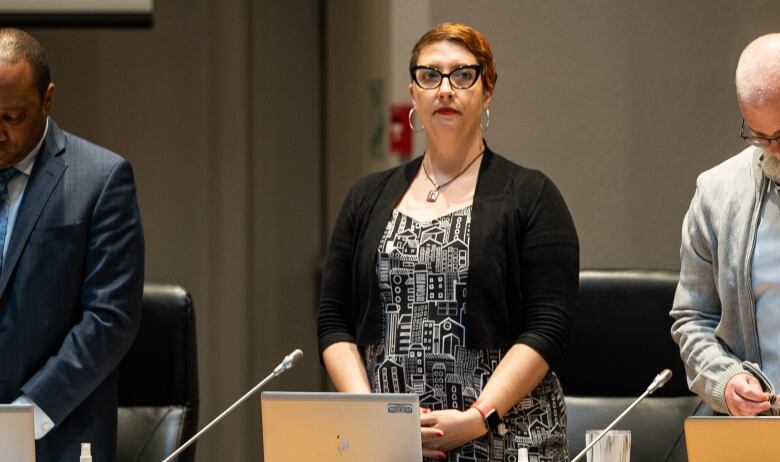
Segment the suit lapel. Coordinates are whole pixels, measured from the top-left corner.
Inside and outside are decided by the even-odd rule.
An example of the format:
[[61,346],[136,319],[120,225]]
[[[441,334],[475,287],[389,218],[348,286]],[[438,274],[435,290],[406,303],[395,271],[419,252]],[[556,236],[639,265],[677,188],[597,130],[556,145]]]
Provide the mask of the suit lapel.
[[60,180],[67,166],[59,155],[65,150],[64,137],[61,131],[54,121],[50,119],[48,132],[36,158],[34,166],[27,184],[12,232],[11,237],[0,277],[0,296],[4,296],[8,283],[31,233],[55,187]]

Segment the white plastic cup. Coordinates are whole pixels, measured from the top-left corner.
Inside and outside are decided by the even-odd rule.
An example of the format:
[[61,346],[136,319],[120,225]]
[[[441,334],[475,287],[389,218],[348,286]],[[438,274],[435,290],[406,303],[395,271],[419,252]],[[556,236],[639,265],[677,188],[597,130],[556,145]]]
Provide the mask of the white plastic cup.
[[[587,452],[587,462],[630,462],[630,456],[631,434],[630,430],[611,430]],[[586,430],[586,446],[590,444],[603,430]]]

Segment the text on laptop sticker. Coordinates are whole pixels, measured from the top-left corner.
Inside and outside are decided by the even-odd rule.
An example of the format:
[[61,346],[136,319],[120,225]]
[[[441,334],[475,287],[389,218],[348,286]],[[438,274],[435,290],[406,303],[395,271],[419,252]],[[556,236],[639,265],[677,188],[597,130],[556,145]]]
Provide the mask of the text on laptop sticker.
[[387,405],[388,413],[395,413],[410,414],[413,412],[413,408],[412,404],[398,403],[390,403]]

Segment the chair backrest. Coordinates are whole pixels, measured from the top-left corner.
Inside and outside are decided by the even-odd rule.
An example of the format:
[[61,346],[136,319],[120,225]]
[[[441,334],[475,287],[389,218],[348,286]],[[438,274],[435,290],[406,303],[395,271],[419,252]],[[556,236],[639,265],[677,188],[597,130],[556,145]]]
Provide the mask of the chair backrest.
[[675,460],[684,460],[684,445],[681,453],[682,425],[684,418],[693,413],[701,401],[689,392],[679,351],[670,334],[672,320],[669,314],[679,276],[678,272],[659,270],[583,270],[580,274],[580,285],[569,351],[556,370],[563,387],[567,402],[569,450],[572,456],[585,447],[584,430],[603,428],[645,390],[657,373],[666,368],[673,371],[672,379],[661,389],[634,409],[617,428],[632,430],[632,462]]
[[[146,283],[144,287],[142,317],[137,337],[130,351],[119,366],[118,396],[119,400],[117,462],[160,462],[197,431],[199,397],[195,321],[192,299],[188,291],[176,285]],[[194,462],[194,446],[176,459],[181,462]]]

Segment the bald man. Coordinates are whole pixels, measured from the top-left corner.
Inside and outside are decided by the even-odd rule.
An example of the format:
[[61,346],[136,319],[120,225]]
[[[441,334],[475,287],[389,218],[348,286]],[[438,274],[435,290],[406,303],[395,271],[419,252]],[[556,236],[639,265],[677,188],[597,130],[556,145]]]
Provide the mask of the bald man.
[[700,175],[697,181],[697,189],[683,223],[682,234],[680,279],[671,313],[674,320],[672,335],[679,346],[686,369],[690,388],[717,413],[736,415],[779,414],[770,404],[772,384],[780,384],[780,34],[770,34],[758,38],[748,45],[740,56],[736,73],[737,101],[743,117],[741,136],[750,146],[742,152]]

